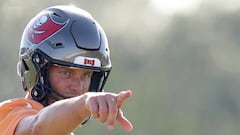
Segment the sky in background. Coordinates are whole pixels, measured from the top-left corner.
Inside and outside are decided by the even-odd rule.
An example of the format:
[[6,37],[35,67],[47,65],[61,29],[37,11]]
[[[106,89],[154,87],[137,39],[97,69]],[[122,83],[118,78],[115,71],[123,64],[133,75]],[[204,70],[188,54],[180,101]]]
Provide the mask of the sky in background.
[[149,0],[149,5],[156,11],[160,14],[165,15],[183,14],[187,14],[193,12],[202,6],[210,6],[213,8],[218,8],[222,10],[226,10],[228,11],[235,10],[240,8],[240,1],[238,0],[199,0]]
[[201,0],[150,0],[150,6],[156,10],[158,12],[162,14],[170,15],[181,12],[182,13],[190,12],[191,11],[195,9],[199,4]]

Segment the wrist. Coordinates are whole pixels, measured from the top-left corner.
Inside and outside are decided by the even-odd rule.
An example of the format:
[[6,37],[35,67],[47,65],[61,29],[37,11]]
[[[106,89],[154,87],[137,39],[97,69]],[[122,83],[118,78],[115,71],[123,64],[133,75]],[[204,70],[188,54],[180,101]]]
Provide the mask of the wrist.
[[83,95],[76,97],[77,100],[75,108],[77,109],[79,115],[79,119],[83,120],[81,121],[84,122],[91,114],[89,110],[89,108],[87,104],[87,100],[88,96],[87,94],[83,94]]

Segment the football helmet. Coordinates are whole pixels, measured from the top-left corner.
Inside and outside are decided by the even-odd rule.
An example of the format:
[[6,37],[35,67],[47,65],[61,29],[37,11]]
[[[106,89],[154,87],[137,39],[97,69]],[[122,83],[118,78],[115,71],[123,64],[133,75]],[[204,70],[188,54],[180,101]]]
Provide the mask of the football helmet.
[[50,64],[54,64],[64,66],[88,69],[93,71],[89,91],[101,92],[112,68],[110,57],[110,52],[106,35],[104,31],[97,21],[85,10],[72,6],[54,6],[43,10],[33,18],[30,21],[25,28],[22,37],[19,52],[19,60],[17,66],[18,74],[21,80],[24,91],[30,91],[33,99],[39,102],[45,101],[49,97],[59,101],[58,97],[66,98],[53,89],[51,87],[49,83],[48,72]]

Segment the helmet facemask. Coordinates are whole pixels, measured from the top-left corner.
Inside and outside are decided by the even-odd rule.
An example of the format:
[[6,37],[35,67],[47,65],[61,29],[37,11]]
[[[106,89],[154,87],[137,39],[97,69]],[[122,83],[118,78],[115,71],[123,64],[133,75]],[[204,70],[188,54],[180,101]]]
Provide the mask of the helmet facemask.
[[[31,90],[31,95],[34,100],[40,102],[46,106],[50,104],[52,100],[57,101],[62,99],[66,99],[66,97],[65,97],[52,88],[49,79],[49,69],[51,65],[57,65],[62,66],[79,68],[88,69],[90,69],[85,66],[77,65],[77,66],[73,64],[60,61],[52,59],[45,54],[39,50],[35,50],[35,51],[32,56],[32,62],[34,66],[36,73],[34,76],[36,76],[36,84]],[[91,81],[88,92],[102,92],[105,84],[110,72],[110,70],[106,71],[97,70],[93,70],[93,74],[91,78]],[[25,64],[26,68],[28,68],[28,70],[32,70],[26,65],[28,64]],[[27,87],[27,84],[22,85]]]

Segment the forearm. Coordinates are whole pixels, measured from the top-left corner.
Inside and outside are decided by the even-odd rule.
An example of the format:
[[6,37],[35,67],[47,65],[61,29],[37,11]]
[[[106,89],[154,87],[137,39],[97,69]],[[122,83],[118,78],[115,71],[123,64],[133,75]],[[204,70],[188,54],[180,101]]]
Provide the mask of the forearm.
[[70,99],[64,100],[57,102],[42,110],[39,114],[38,120],[36,121],[36,125],[41,125],[45,126],[41,128],[41,130],[45,130],[44,134],[57,134],[59,135],[64,133],[69,133],[81,123],[88,115],[84,108],[84,101],[83,96],[79,96],[81,97],[77,97]]
[[53,135],[65,135],[70,133],[90,115],[92,115],[94,119],[98,119],[102,123],[107,123],[109,129],[112,129],[116,121],[119,123],[122,128],[128,131],[131,131],[133,127],[131,123],[124,116],[120,108],[126,99],[131,95],[131,90],[127,91],[123,91],[117,94],[104,92],[99,93],[99,92],[93,93],[95,92],[90,92],[86,93],[81,96],[76,97],[55,102],[51,105],[41,110],[37,115],[31,116],[25,118],[20,122],[16,131],[15,135],[44,135],[48,134]]
[[[85,105],[85,96],[81,96],[73,98],[64,100],[56,102],[53,104],[41,110],[37,115],[29,117],[24,118],[19,124],[17,129],[19,129],[20,130],[16,130],[16,134],[19,133],[19,135],[24,134],[24,135],[33,134],[41,134],[45,135],[48,134],[52,134],[65,135],[69,133],[81,123],[85,118],[89,116],[89,112],[86,110]],[[30,129],[26,129],[27,126]]]

